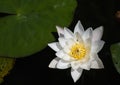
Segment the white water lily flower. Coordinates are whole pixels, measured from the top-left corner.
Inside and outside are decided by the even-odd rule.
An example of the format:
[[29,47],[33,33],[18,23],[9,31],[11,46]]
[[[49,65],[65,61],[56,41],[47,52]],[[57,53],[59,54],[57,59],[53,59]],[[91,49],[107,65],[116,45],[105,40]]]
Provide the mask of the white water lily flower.
[[101,40],[101,39],[103,32],[103,28],[102,26],[97,28],[94,31],[92,28],[88,28],[85,32],[83,27],[80,22],[79,20],[75,27],[74,32],[72,32],[67,28],[66,27],[63,29],[60,27],[56,26],[58,33],[59,36],[58,41],[60,42],[54,42],[47,45],[52,48],[55,52],[56,50],[56,55],[57,57],[50,62],[49,67],[52,68],[65,69],[71,67],[71,75],[75,83],[78,79],[79,79],[82,74],[83,69],[88,70],[90,70],[90,68],[97,69],[99,69],[104,68],[103,64],[99,57],[98,56],[98,52],[102,49],[105,42]]

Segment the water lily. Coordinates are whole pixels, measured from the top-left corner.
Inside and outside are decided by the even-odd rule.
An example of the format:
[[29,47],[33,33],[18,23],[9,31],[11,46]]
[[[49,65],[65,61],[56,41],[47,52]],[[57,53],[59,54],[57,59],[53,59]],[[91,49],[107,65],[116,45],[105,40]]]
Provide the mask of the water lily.
[[79,20],[75,27],[74,32],[70,31],[68,28],[64,27],[64,29],[58,26],[56,26],[58,34],[59,35],[58,42],[49,43],[48,46],[52,48],[56,53],[55,54],[57,57],[53,59],[49,65],[50,68],[54,68],[63,69],[70,68],[71,66],[71,75],[75,83],[78,79],[79,79],[82,74],[83,70],[83,69],[88,70],[90,70],[90,68],[95,69],[99,69],[104,68],[103,64],[101,60],[98,56],[98,52],[102,49],[105,42],[102,40],[101,40],[103,33],[103,27],[101,26],[97,28],[94,31],[91,27],[86,30],[85,31],[80,21]]

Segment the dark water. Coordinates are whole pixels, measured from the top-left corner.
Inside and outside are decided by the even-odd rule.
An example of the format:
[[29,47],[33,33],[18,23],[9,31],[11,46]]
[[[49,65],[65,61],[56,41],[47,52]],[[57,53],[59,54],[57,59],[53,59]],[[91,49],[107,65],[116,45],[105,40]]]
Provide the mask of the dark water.
[[[111,57],[110,48],[111,44],[113,44],[119,42],[120,42],[120,25],[119,18],[118,20],[115,16],[115,14],[119,9],[120,11],[120,1],[118,0],[76,0],[78,1],[78,5],[75,11],[73,20],[70,25],[69,27],[72,31],[74,27],[78,20],[81,20],[82,23],[85,28],[91,27],[95,28],[102,25],[103,27],[104,25],[104,32],[103,39],[106,43],[104,47],[100,53],[99,54],[100,57],[104,64],[104,67],[106,68],[97,70],[92,69],[89,71],[84,70],[84,71],[80,79],[74,84],[70,74],[70,69],[62,70],[52,69],[48,68],[48,65],[53,58],[55,57],[54,53],[55,52],[48,47],[47,47],[43,50],[42,51],[32,55],[25,58],[16,59],[16,63],[14,67],[11,71],[9,75],[4,78],[5,82],[2,83],[2,85],[119,85],[120,83],[120,75],[116,70],[113,64]],[[0,16],[3,17],[7,15],[8,14],[2,14],[1,12]]]

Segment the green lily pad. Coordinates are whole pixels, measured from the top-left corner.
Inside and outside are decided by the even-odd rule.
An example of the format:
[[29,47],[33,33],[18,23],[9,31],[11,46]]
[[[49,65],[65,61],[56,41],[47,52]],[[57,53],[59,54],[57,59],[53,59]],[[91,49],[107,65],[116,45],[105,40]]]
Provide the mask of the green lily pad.
[[11,69],[12,69],[15,62],[15,59],[11,58],[0,57],[0,83],[4,82],[3,81],[3,78],[8,74]]
[[118,72],[120,73],[120,43],[116,43],[118,44],[114,44],[111,46],[111,50],[113,62]]
[[12,14],[1,18],[0,19],[0,55],[2,56],[15,57],[15,58],[28,56],[41,50],[46,46],[48,42],[52,42],[54,39],[54,38],[51,32],[55,32],[56,30],[55,26],[57,25],[62,26],[68,26],[72,20],[73,15],[76,5],[76,0],[0,0],[0,11],[1,13],[5,13]]

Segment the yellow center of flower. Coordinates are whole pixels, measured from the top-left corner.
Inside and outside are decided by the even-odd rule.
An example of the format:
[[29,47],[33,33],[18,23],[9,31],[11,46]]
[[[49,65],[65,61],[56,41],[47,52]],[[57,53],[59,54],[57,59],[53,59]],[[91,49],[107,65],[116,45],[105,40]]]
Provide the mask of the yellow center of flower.
[[78,60],[79,60],[85,57],[86,53],[86,50],[84,44],[77,43],[75,44],[71,47],[69,55],[74,58]]

